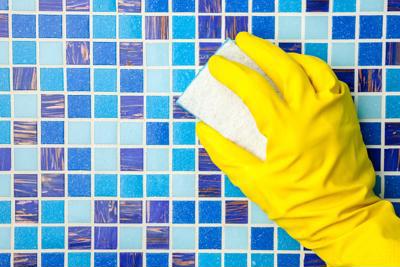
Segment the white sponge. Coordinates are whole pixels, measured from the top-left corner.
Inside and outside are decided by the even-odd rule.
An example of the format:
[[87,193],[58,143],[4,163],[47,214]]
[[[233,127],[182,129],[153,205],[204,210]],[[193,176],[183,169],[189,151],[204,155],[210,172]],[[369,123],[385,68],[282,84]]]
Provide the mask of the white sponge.
[[[256,125],[254,118],[245,104],[236,94],[215,79],[210,73],[207,64],[198,74],[178,100],[177,103],[201,120],[219,132],[220,134],[249,151],[262,160],[266,160],[266,150],[267,140],[265,136],[261,134]],[[238,62],[247,66],[257,71],[265,77],[276,90],[276,86],[273,83],[257,65],[254,61],[253,61],[231,40],[227,40],[223,45],[216,53],[225,57],[230,60]]]

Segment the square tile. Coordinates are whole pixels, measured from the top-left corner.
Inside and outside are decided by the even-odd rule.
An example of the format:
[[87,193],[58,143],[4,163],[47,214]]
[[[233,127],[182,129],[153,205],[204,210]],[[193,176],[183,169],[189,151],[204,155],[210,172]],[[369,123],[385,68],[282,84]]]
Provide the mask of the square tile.
[[39,37],[42,38],[61,38],[62,36],[62,16],[60,15],[39,15]]
[[145,19],[145,38],[149,40],[161,40],[168,39],[169,37],[169,17],[167,16],[146,16]]
[[142,18],[143,17],[134,15],[135,16],[127,15],[120,15],[119,18],[119,38],[122,39],[140,39],[142,36]]
[[86,250],[91,248],[91,238],[92,240],[91,233],[91,227],[69,227],[68,230],[68,249],[73,250]]

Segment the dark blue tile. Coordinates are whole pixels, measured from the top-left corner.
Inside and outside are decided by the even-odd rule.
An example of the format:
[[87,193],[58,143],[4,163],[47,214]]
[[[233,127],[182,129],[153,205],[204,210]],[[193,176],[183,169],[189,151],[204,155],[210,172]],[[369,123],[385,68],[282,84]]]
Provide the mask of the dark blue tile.
[[332,26],[332,38],[335,39],[354,39],[355,35],[355,16],[333,16],[332,21],[333,25]]
[[35,121],[32,122],[28,121],[14,121],[13,129],[14,137],[14,144],[17,145],[36,145],[37,143],[37,122]]
[[252,19],[252,33],[257,36],[261,38],[268,39],[274,39],[275,37],[275,17],[271,16],[253,16]]
[[198,3],[198,9],[200,13],[220,13],[222,10],[222,0],[199,0]]
[[328,12],[329,10],[329,0],[307,0],[306,5],[306,11],[309,12]]
[[68,95],[68,117],[71,118],[90,118],[91,116],[91,96],[87,95]]
[[219,169],[211,160],[209,156],[204,148],[200,148],[198,149],[199,171],[219,171]]
[[199,223],[221,223],[221,202],[219,201],[199,201]]
[[69,11],[74,11],[78,12],[85,11],[90,11],[90,0],[66,0],[66,10]]
[[354,69],[334,69],[334,71],[338,79],[346,83],[349,87],[350,91],[354,92],[355,77],[355,73]]
[[235,39],[237,34],[240,32],[244,31],[248,31],[248,16],[226,16],[225,19],[225,38],[228,38]]
[[389,122],[385,123],[385,145],[400,145],[400,123],[396,122]]
[[88,174],[69,174],[68,177],[68,196],[71,197],[90,197],[91,195],[91,176]]
[[254,250],[274,250],[274,228],[270,227],[252,227],[251,230],[251,249]]
[[360,66],[381,66],[382,62],[382,43],[359,43],[359,56],[358,54],[359,59],[358,62]]
[[373,15],[366,15],[364,16],[360,16],[360,31],[359,35],[361,39],[366,39],[381,38],[382,36],[383,20],[383,16]]
[[400,217],[400,202],[392,202],[395,212],[398,217]]
[[194,12],[195,10],[195,0],[172,0],[172,6],[173,12]]
[[9,253],[0,253],[0,266],[9,267],[11,267],[11,254]]
[[8,14],[0,14],[0,37],[9,37],[9,18]]
[[369,158],[371,161],[375,170],[376,171],[380,171],[381,167],[381,149],[377,148],[368,148],[367,150]]
[[120,201],[119,212],[120,212],[119,217],[120,223],[137,224],[143,223],[142,222],[142,201]]
[[169,38],[169,17],[167,16],[146,16],[145,19],[145,35],[146,39],[151,40],[165,40]]
[[90,61],[90,43],[85,41],[67,41],[66,46],[66,63],[69,65],[89,65]]
[[169,202],[167,201],[159,201],[153,200],[155,201],[147,201],[146,204],[146,222],[149,223],[168,223],[169,221]]
[[64,121],[42,121],[41,124],[41,143],[44,144],[64,144]]
[[62,94],[42,94],[41,97],[41,116],[44,118],[64,118],[65,114],[65,104],[64,95]]
[[141,42],[120,42],[119,46],[120,64],[122,66],[142,66],[143,64],[143,43]]
[[38,201],[36,200],[15,200],[15,222],[18,223],[38,223],[39,213],[39,208]]
[[400,11],[400,1],[398,0],[388,0],[388,11]]
[[120,151],[120,167],[121,171],[142,171],[143,169],[143,149],[141,148],[122,148]]
[[62,16],[60,15],[39,15],[39,37],[42,38],[61,38],[62,36]]
[[275,8],[275,1],[273,0],[253,0],[252,4],[253,8],[252,7],[253,12],[274,12]]
[[42,11],[62,11],[63,9],[63,0],[39,0],[39,10]]
[[90,69],[88,68],[68,68],[67,71],[67,90],[70,91],[90,91]]
[[146,139],[147,145],[168,145],[169,143],[169,123],[167,122],[147,122],[146,125]]
[[143,118],[144,110],[143,104],[144,99],[143,96],[121,96],[120,99],[120,117],[123,119],[141,119]]
[[288,52],[301,53],[302,49],[302,44],[300,43],[290,43],[286,42],[282,43],[283,42],[279,43],[279,47],[285,51],[286,52]]
[[89,28],[89,16],[87,15],[67,15],[66,18],[66,37],[69,38],[88,38],[90,37]]
[[195,253],[173,253],[172,256],[172,266],[175,267],[195,267]]
[[199,175],[198,188],[198,193],[199,197],[221,197],[221,175]]
[[222,228],[220,227],[199,227],[198,239],[199,244],[198,245],[199,249],[221,249],[222,232]]
[[64,174],[45,173],[41,175],[41,185],[42,197],[64,197],[65,195],[65,179]]
[[116,227],[110,227],[106,226],[108,227],[95,227],[94,232],[94,243],[95,249],[116,249],[117,247],[117,236],[118,228]]
[[[213,43],[207,42],[201,42],[199,45],[199,61],[200,65],[205,65],[210,57],[216,52],[221,45],[221,43],[217,43],[211,42]],[[177,106],[176,114],[174,109],[174,118],[194,118],[191,114],[180,114],[182,108],[179,106]],[[182,110],[182,113],[186,111]]]
[[94,222],[97,223],[117,223],[118,205],[117,201],[113,200],[95,200],[94,217]]
[[91,149],[89,148],[68,148],[68,170],[87,170],[87,171],[91,169]]
[[246,200],[230,200],[225,202],[225,223],[240,224],[246,224],[248,221],[248,201]]
[[304,257],[304,267],[325,267],[326,265],[326,263],[320,258],[315,254],[306,253]]
[[387,198],[400,198],[400,176],[390,175],[389,176],[385,176],[385,192],[384,197]]
[[393,148],[389,149],[385,149],[384,154],[384,170],[387,171],[400,171],[400,149],[396,148]]
[[12,17],[12,37],[15,38],[35,38],[36,36],[36,17],[35,15],[31,15],[13,14]]
[[0,171],[7,171],[11,170],[11,148],[0,148]]
[[60,147],[55,148],[49,147],[42,147],[40,153],[41,151],[41,170],[52,171],[60,171],[64,170],[65,166],[64,165],[65,161],[64,160],[64,148]]
[[193,201],[173,201],[173,223],[176,224],[191,224],[195,223],[195,202]]
[[36,197],[38,196],[37,191],[38,193],[38,178],[36,174],[14,174],[14,197]]
[[13,257],[13,266],[16,267],[35,267],[38,265],[37,262],[37,254],[35,253],[15,253]]
[[364,142],[367,145],[380,145],[381,143],[381,125],[380,123],[370,122],[361,122],[360,125],[361,130]]
[[222,21],[221,16],[199,16],[198,19],[198,30],[199,38],[202,39],[212,39],[217,38],[217,39],[221,38],[221,25]]
[[382,90],[382,69],[359,69],[358,76],[358,91],[361,92],[381,92]]
[[149,226],[147,227],[146,236],[146,248],[149,249],[169,249],[169,227],[167,226]]
[[141,11],[141,0],[119,0],[118,3],[118,11],[122,13],[140,13]]
[[37,71],[36,67],[14,67],[12,68],[13,72],[13,90],[37,90]]
[[386,45],[386,65],[400,65],[400,42],[387,42]]
[[143,253],[139,252],[121,252],[120,255],[119,259],[120,267],[142,267],[143,265]]
[[90,226],[81,227],[74,226],[76,227],[69,227],[68,230],[68,249],[73,250],[90,250],[92,246],[92,230]]

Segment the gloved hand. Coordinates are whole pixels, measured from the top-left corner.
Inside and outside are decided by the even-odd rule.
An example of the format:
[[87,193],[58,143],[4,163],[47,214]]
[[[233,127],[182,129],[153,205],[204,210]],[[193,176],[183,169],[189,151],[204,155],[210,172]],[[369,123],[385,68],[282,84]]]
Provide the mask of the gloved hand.
[[339,80],[327,64],[315,57],[291,53],[287,54],[275,45],[246,33],[240,33],[236,39],[236,43],[248,56],[252,58],[273,81],[281,91],[283,98],[278,95],[261,75],[245,66],[228,60],[220,56],[211,57],[208,64],[210,72],[215,78],[235,92],[245,103],[254,117],[259,129],[268,139],[267,150],[267,160],[263,162],[245,150],[226,139],[213,129],[202,122],[198,123],[196,129],[198,137],[214,163],[253,201],[257,203],[269,216],[273,220],[304,246],[315,251],[330,266],[400,266],[400,220],[395,214],[392,204],[376,196],[373,192],[375,173],[363,141],[354,105],[347,85]]

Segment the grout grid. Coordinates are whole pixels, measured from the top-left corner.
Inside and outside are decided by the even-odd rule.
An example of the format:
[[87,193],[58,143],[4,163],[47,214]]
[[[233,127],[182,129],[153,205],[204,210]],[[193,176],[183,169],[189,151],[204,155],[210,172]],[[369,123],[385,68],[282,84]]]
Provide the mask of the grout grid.
[[[398,155],[400,150],[400,113],[390,103],[400,104],[400,55],[394,54],[394,64],[388,64],[388,42],[400,43],[400,28],[389,29],[393,37],[387,38],[387,16],[400,17],[400,13],[388,10],[400,1],[376,0],[382,2],[383,10],[363,11],[369,4],[364,0],[357,0],[353,11],[350,1],[336,0],[325,1],[303,0],[249,0],[244,11],[240,9],[241,1],[229,0],[88,0],[63,0],[62,11],[40,11],[41,5],[49,0],[26,0],[27,4],[34,3],[34,10],[18,10],[18,0],[9,0],[9,8],[0,8],[0,71],[9,73],[8,86],[0,82],[0,123],[10,123],[10,130],[0,132],[0,210],[9,212],[9,216],[0,215],[0,231],[9,231],[10,238],[0,236],[0,266],[27,266],[32,263],[40,266],[94,266],[98,267],[119,266],[185,266],[214,267],[309,266],[317,260],[310,251],[306,250],[281,233],[279,227],[258,213],[250,201],[236,213],[226,206],[228,201],[248,201],[244,196],[232,193],[230,186],[223,175],[210,164],[193,132],[194,119],[174,107],[174,99],[181,94],[181,89],[187,81],[179,81],[176,71],[200,71],[202,58],[206,58],[225,38],[225,29],[257,31],[275,43],[286,44],[286,49],[322,56],[337,71],[349,69],[353,76],[354,90],[353,95],[357,104],[364,136],[373,162],[379,165],[380,196],[394,202],[396,210],[400,212],[400,160]],[[54,38],[43,38],[39,36],[40,15],[61,15],[62,36]],[[63,196],[43,197],[42,175],[55,173],[65,175]],[[360,17],[366,15],[382,16],[382,38],[359,38],[362,25]],[[68,64],[68,44],[72,42],[89,42],[90,55],[88,64]],[[70,227],[91,227],[90,249],[70,249]],[[14,43],[34,40],[36,64],[20,62],[13,57]],[[45,103],[40,98],[44,95],[62,95],[64,117],[41,116]],[[50,223],[42,221],[44,202],[62,201],[64,205],[64,222]],[[41,132],[45,122],[64,122],[63,142],[45,144]],[[90,117],[69,117],[70,96],[90,96]],[[42,240],[44,227],[64,227],[63,246],[47,250]],[[88,37],[68,37],[68,16],[88,16]],[[141,170],[123,170],[121,150],[143,148]],[[353,37],[333,38],[334,17],[355,17]],[[89,69],[89,90],[70,90],[68,74],[71,69]],[[115,18],[115,36],[96,38],[94,16],[111,16]],[[43,158],[41,148],[63,148],[63,170],[44,170],[41,165],[55,163]],[[62,69],[62,90],[49,91],[42,87],[43,69]],[[37,196],[23,197],[14,196],[14,190],[31,188],[29,183],[16,183],[15,174],[37,174]],[[95,65],[95,46],[99,43],[115,44],[114,64]],[[360,60],[369,60],[371,55],[360,55],[360,43],[381,43],[381,64],[359,64]],[[85,196],[70,196],[69,192],[80,186],[68,183],[71,174],[90,175],[90,194]],[[121,207],[124,201],[140,201],[140,223],[123,223]],[[36,169],[24,170],[14,160],[15,150],[36,149]],[[122,70],[143,72],[141,90],[123,91]],[[308,17],[322,17],[327,19],[326,38],[307,38],[307,32],[316,30],[305,22]],[[90,221],[74,222],[69,218],[75,213],[68,207],[77,201],[90,202]],[[37,248],[20,248],[16,242],[21,238],[15,230],[25,226],[34,227],[38,233],[36,240],[32,237],[29,241],[37,244]],[[19,77],[14,68],[35,66],[37,82],[27,74],[19,82],[23,85],[37,83],[37,90],[15,90],[14,85]],[[35,37],[12,35],[29,28],[27,24],[14,26],[13,15],[35,15]],[[97,70],[115,70],[115,90],[97,90]],[[70,161],[80,165],[84,158],[73,159],[69,148],[90,149],[90,169],[73,170],[69,168]],[[122,18],[138,16],[141,22],[141,36],[120,37],[120,30],[127,30]],[[36,222],[17,217],[22,211],[15,204],[20,201],[37,201]],[[114,150],[115,166],[106,170],[97,165],[96,149]],[[116,124],[112,143],[98,141],[95,127],[107,122]],[[122,179],[128,175],[140,175],[142,196],[122,197],[124,190],[140,188],[136,183],[125,188]],[[36,116],[21,117],[21,103],[18,96],[36,96]],[[140,229],[141,236],[134,237],[141,244],[125,248],[120,248],[125,239],[120,233],[121,229]],[[165,24],[148,25],[147,17],[168,17],[168,38],[150,39],[147,34],[159,35]],[[112,227],[118,233],[114,243],[111,232],[107,234],[110,248],[96,248],[100,238],[97,227]],[[108,188],[97,184],[100,175],[114,175],[116,192],[105,196],[97,193]],[[36,122],[37,133],[25,131],[22,137],[28,144],[14,143],[22,135],[14,130],[15,122]],[[70,142],[71,136],[76,138],[76,122],[89,124],[89,143]],[[124,97],[140,97],[142,102],[128,107],[130,112],[140,112],[136,118],[121,118]],[[154,196],[146,194],[156,187],[151,180],[152,175],[167,175],[166,191]],[[218,222],[210,222],[201,207],[217,203],[221,206]],[[173,53],[184,53],[176,48],[176,44],[191,44],[195,49],[185,53],[190,63],[177,63]],[[156,242],[156,248],[148,248],[152,241],[148,234],[160,233],[167,228],[167,248]],[[156,45],[167,46],[167,55],[160,55],[153,64],[146,53]],[[194,33],[190,30],[191,25],[175,30],[175,18],[194,18]],[[98,200],[117,201],[116,210],[95,209]],[[106,111],[97,101],[102,97],[116,100],[116,114],[108,116],[113,104],[109,102]],[[315,2],[328,3],[328,12],[311,12],[306,9]],[[41,50],[39,45],[43,43],[62,43],[62,52]],[[166,152],[166,168],[151,169],[152,164],[163,164],[161,153],[155,160],[149,155],[154,152]],[[340,51],[355,62],[350,64],[341,54],[335,53],[335,49],[340,45],[354,45],[353,51]],[[137,53],[131,47],[126,55],[120,45],[125,42],[142,44],[142,49]],[[193,230],[193,241],[187,241],[188,237],[172,235],[176,229]],[[61,59],[63,64],[42,64],[42,54]],[[220,24],[207,21],[212,26],[199,30],[200,18],[220,19]],[[272,228],[272,234],[263,239],[251,233],[257,228],[267,231]],[[184,176],[194,182],[189,189],[175,184]],[[200,234],[202,230],[221,231],[216,240]],[[7,170],[5,155],[7,147],[12,149],[12,166]],[[152,210],[152,204],[157,204],[168,201],[168,214],[159,209]],[[140,12],[119,12],[118,8],[132,8],[136,2],[141,5]],[[281,8],[289,8],[288,3],[300,3],[300,10],[284,13]],[[175,210],[175,203],[195,203],[186,211]],[[360,70],[381,70],[380,76],[365,77]],[[153,90],[151,83],[158,79],[166,84],[164,90]],[[226,21],[230,16],[247,18],[245,25]],[[185,221],[187,213],[194,217],[194,222],[176,223],[174,215]],[[177,3],[192,8],[187,12],[174,12]],[[274,24],[263,25],[256,19],[274,17]],[[117,221],[95,222],[98,216],[108,218],[114,215]],[[367,79],[367,91],[359,91],[361,77]],[[126,132],[125,125],[141,125],[140,130]],[[194,190],[192,195],[176,196],[176,188],[182,191]],[[152,123],[157,126],[167,123],[166,130],[149,130]],[[297,17],[302,25],[281,26],[287,20],[294,22]],[[335,11],[338,2],[347,3],[346,11]],[[231,232],[247,234],[247,240],[238,240]],[[220,178],[216,183],[206,179],[203,175],[215,175]],[[7,112],[3,96],[10,97],[11,109]],[[90,9],[76,11],[66,10],[71,5]],[[168,71],[164,78],[151,76],[158,71]],[[310,45],[326,45],[326,49],[309,50]],[[95,11],[99,3],[112,10]],[[177,162],[178,152],[191,152]],[[246,223],[230,223],[227,215]],[[274,7],[267,11],[256,10],[261,6],[265,8],[272,3]],[[228,4],[238,9],[234,12],[225,12]],[[183,38],[173,38],[180,31],[189,35]],[[132,140],[138,136],[140,142],[125,143],[126,137]],[[125,64],[123,60],[132,55],[133,64]],[[163,109],[163,98],[167,98],[167,116]],[[1,188],[7,184],[9,193],[3,194]],[[217,12],[201,11],[204,7],[218,10]],[[103,51],[102,59],[110,57],[109,51]],[[393,70],[398,76],[388,76],[387,70]],[[18,254],[27,264],[13,259]],[[84,128],[80,127],[78,137],[84,136]],[[200,196],[202,190],[209,192],[210,196]],[[50,115],[55,114],[58,106],[54,105]],[[155,7],[150,11],[146,10],[152,2]],[[183,124],[188,128],[175,132]],[[347,34],[344,27],[337,34]],[[2,49],[2,44],[8,44],[8,50]],[[8,28],[9,34],[4,34],[4,27]],[[1,7],[8,0],[0,0]],[[135,86],[141,82],[130,80]],[[8,21],[4,20],[3,14],[8,16]],[[142,64],[134,63],[141,58]],[[149,114],[155,109],[156,116]],[[221,192],[214,193],[216,186]],[[156,222],[147,222],[154,217]],[[82,29],[75,29],[75,35]],[[180,243],[182,248],[174,249]],[[53,258],[52,265],[47,262]]]

